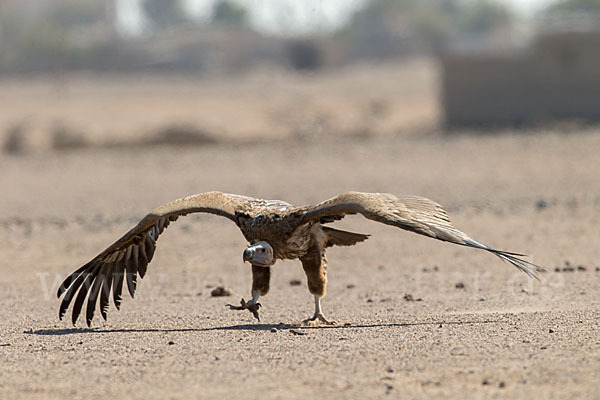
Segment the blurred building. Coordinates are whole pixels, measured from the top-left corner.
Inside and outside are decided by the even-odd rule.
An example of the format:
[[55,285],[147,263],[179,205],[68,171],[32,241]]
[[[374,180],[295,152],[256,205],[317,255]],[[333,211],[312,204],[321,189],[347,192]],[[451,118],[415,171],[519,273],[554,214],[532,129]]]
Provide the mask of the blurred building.
[[445,53],[441,60],[443,68],[442,89],[442,99],[446,123],[448,127],[480,126],[515,126],[556,120],[571,119],[590,121],[600,121],[600,108],[598,104],[600,95],[600,31],[572,32],[545,33],[538,37],[529,48],[500,54],[452,52]]

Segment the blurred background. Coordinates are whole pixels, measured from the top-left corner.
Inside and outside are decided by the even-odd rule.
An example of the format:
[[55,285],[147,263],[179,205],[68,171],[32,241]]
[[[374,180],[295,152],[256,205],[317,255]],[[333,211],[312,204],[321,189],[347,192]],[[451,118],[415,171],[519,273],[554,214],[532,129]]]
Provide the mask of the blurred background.
[[537,126],[564,120],[578,124],[600,119],[596,100],[600,94],[599,0],[355,0],[351,1],[233,0],[12,0],[1,0],[0,7],[0,138],[4,151],[11,154],[82,147],[213,143],[223,141],[248,141],[282,139],[310,140],[322,135],[366,138],[469,128]]

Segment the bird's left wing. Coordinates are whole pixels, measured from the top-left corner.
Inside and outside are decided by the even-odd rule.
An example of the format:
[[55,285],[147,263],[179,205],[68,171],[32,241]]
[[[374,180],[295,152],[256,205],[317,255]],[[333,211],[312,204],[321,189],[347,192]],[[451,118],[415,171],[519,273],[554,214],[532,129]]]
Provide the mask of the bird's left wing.
[[491,252],[502,259],[510,263],[531,277],[538,279],[535,273],[543,271],[543,269],[527,261],[520,258],[525,255],[493,249],[475,240],[453,226],[447,213],[440,205],[433,201],[425,198],[414,196],[403,196],[399,197],[391,194],[377,193],[346,192],[316,205],[296,208],[293,212],[300,224],[316,221],[323,223],[331,222],[340,219],[349,214],[360,214],[369,219],[444,241],[485,250]]
[[86,312],[86,321],[89,326],[93,317],[98,297],[100,298],[100,309],[102,317],[106,319],[111,288],[115,305],[119,310],[122,299],[122,290],[125,279],[131,297],[134,296],[138,274],[142,279],[154,254],[158,237],[168,225],[180,216],[198,212],[210,213],[226,217],[236,223],[236,213],[241,212],[252,214],[253,207],[259,200],[247,197],[217,192],[208,192],[172,201],[157,208],[144,217],[138,224],[100,254],[67,277],[58,289],[56,297],[64,296],[59,309],[59,318],[62,319],[71,301],[75,298],[72,314],[73,325],[80,314],[86,297],[89,293]]

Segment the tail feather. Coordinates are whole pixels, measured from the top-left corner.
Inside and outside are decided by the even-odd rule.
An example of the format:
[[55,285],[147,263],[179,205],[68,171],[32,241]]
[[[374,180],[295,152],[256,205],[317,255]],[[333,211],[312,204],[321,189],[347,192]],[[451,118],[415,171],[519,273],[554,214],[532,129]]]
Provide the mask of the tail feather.
[[339,246],[350,246],[367,239],[371,236],[367,234],[362,234],[345,231],[323,226],[322,228],[323,232],[327,235],[326,247]]

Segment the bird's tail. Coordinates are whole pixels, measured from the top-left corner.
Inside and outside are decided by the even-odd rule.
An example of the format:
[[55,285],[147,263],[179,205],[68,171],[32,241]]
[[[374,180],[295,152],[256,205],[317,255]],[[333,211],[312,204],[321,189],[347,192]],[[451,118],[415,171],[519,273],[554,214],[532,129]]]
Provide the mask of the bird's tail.
[[370,235],[366,234],[355,233],[336,229],[328,227],[322,226],[322,230],[327,236],[326,247],[337,246],[350,246],[362,241],[366,240]]

